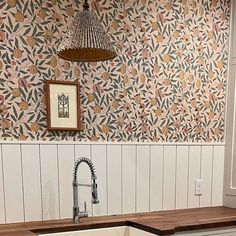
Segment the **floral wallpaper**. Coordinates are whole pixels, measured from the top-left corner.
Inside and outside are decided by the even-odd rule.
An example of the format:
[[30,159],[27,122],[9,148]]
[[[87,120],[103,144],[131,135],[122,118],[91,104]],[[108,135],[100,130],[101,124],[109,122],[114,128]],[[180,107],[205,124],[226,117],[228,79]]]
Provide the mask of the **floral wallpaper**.
[[[64,0],[0,0],[0,140],[72,140],[117,141],[184,142],[222,142],[224,137],[225,95],[226,91],[229,29],[230,1],[226,0],[89,0],[91,9],[95,11],[111,38],[116,48],[118,55],[113,61],[93,63],[72,63],[58,58],[56,52],[60,39],[70,20],[82,6],[82,1]],[[45,81],[50,79],[73,81],[79,81],[81,85],[81,103],[83,132],[64,132],[46,131]]]

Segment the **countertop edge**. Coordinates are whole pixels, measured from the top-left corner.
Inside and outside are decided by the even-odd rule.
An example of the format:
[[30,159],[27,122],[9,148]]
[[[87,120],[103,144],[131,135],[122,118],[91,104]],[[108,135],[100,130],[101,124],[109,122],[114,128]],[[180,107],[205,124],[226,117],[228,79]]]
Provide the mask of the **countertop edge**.
[[173,234],[177,232],[221,227],[230,226],[236,226],[236,209],[225,207],[209,207],[205,208],[199,208],[178,210],[144,213],[138,213],[112,216],[94,217],[90,217],[81,219],[81,224],[77,225],[73,224],[71,219],[61,220],[56,220],[41,222],[42,221],[34,222],[20,223],[0,225],[0,236],[36,236],[39,232],[47,233],[90,229],[95,228],[99,228],[121,226],[131,226],[152,233],[162,235]]

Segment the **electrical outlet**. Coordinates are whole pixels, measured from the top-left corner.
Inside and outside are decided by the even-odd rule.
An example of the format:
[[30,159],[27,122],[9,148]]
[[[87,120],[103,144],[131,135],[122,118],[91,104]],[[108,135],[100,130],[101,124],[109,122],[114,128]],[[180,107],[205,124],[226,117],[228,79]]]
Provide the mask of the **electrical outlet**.
[[195,195],[201,195],[204,193],[202,191],[203,179],[196,179],[195,182]]

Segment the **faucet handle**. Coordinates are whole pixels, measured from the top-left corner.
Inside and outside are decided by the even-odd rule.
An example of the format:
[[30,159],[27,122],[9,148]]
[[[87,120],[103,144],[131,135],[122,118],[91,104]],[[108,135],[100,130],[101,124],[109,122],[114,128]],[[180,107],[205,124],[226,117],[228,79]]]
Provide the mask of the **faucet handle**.
[[87,206],[86,201],[84,201],[84,211],[80,212],[80,217],[88,217]]

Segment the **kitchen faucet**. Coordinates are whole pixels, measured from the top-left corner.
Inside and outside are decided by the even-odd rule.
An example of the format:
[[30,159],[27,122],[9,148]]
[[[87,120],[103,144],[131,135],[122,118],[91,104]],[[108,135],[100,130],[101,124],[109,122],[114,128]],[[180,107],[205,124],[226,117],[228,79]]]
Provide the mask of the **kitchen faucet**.
[[[91,187],[91,191],[92,203],[94,204],[98,204],[99,202],[97,192],[97,187],[96,180],[97,178],[95,173],[95,169],[93,164],[91,160],[85,157],[80,157],[82,158],[77,159],[75,163],[73,177],[73,184],[72,182],[73,190],[73,221],[74,223],[78,223],[80,222],[80,218],[89,216],[86,210],[86,202],[84,211],[80,211],[79,209],[78,188],[80,186],[84,186]],[[89,166],[89,167],[91,174],[91,184],[79,184],[77,180],[77,173],[79,165],[84,162]]]

